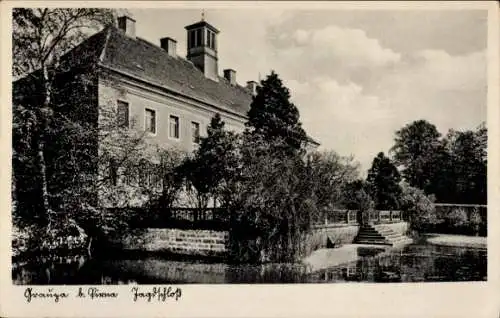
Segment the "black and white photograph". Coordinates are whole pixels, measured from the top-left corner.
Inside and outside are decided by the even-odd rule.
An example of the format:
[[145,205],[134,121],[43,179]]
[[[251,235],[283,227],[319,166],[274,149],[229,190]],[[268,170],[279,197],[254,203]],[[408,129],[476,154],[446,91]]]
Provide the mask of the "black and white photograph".
[[[418,12],[313,12],[305,10],[269,13],[227,10],[148,10],[15,8],[13,13],[13,91],[12,159],[13,281],[18,284],[216,283],[330,283],[352,281],[384,282],[461,281],[486,280],[487,192],[486,62],[487,11]],[[231,32],[231,24],[243,23],[245,31]]]
[[216,7],[200,4],[181,7],[83,7],[46,6],[42,4],[11,7],[11,105],[11,127],[10,145],[11,281],[14,286],[147,285],[171,285],[177,297],[176,285],[240,284],[382,284],[488,282],[488,205],[492,191],[488,192],[489,122],[488,117],[488,9],[473,9],[405,10],[358,8],[346,9],[275,6]]

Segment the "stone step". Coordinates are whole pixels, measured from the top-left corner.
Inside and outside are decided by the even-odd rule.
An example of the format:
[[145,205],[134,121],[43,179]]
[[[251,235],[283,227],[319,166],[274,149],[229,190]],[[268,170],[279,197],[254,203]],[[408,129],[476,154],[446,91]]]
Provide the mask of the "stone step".
[[393,238],[402,237],[403,235],[396,233],[391,233],[393,234],[383,235],[383,236],[387,238]]
[[413,243],[413,240],[411,238],[407,238],[396,242],[393,242],[393,246],[398,245],[404,245]]
[[386,240],[392,243],[402,241],[407,239],[404,237],[398,237],[400,238],[394,238],[388,239]]
[[413,242],[412,238],[404,237],[398,240],[391,241],[391,240],[389,241],[393,244],[404,244]]
[[359,244],[379,245],[393,245],[383,240],[357,240],[356,243]]
[[360,229],[359,232],[373,232],[377,233],[379,232],[374,229],[370,229],[372,228],[368,229]]
[[382,235],[378,234],[370,234],[362,233],[357,235],[359,236],[357,237],[362,237],[378,239],[384,239],[384,237]]
[[375,231],[378,231],[376,232],[383,233],[395,233],[395,232],[389,229],[380,229]]

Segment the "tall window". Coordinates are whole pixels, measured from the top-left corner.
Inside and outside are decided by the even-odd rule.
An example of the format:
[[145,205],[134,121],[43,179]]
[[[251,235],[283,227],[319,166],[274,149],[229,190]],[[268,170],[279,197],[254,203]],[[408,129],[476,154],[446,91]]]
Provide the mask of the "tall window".
[[117,101],[117,121],[118,127],[123,127],[128,128],[129,126],[129,105],[127,102],[121,101]]
[[197,29],[196,31],[195,29],[196,35],[196,41],[195,46],[197,47],[203,45],[202,29]]
[[195,37],[195,31],[191,30],[193,31],[189,31],[188,43],[188,47],[194,47],[196,42]]
[[215,50],[215,33],[207,29],[207,46]]
[[156,113],[154,110],[150,109],[145,109],[145,130],[148,132],[155,134],[156,132]]
[[192,138],[192,142],[198,144],[200,141],[200,127],[199,123],[195,122],[191,122]]
[[169,135],[171,138],[175,138],[178,139],[179,137],[179,118],[176,116],[171,115],[169,121]]

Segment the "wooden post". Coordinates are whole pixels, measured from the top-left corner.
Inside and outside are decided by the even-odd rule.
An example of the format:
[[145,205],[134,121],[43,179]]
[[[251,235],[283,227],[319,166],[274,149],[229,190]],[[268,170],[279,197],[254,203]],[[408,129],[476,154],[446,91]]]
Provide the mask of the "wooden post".
[[393,217],[393,213],[392,212],[394,211],[390,210],[389,213],[389,220],[392,224]]

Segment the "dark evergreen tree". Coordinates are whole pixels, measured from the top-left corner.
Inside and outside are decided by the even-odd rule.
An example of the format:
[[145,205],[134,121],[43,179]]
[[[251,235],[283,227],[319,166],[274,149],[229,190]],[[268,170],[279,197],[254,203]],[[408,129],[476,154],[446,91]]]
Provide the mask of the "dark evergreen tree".
[[211,120],[211,122],[207,129],[207,136],[200,139],[200,144],[193,157],[186,160],[182,168],[183,172],[187,179],[197,191],[198,207],[203,208],[207,206],[209,197],[224,200],[225,195],[221,191],[221,183],[226,182],[233,176],[238,165],[238,159],[235,152],[236,148],[236,135],[224,129],[225,124],[218,113]]
[[375,202],[375,208],[381,210],[385,210],[398,209],[400,204],[401,188],[399,184],[401,180],[400,174],[389,158],[385,156],[383,152],[381,152],[374,158],[371,169],[369,169],[367,178],[368,188],[371,196]]
[[247,126],[249,129],[250,133],[262,135],[265,140],[270,140],[283,139],[290,149],[299,150],[307,141],[307,136],[299,120],[299,112],[296,106],[290,100],[290,95],[289,91],[283,84],[281,80],[273,70],[270,75],[268,75],[266,79],[261,81],[260,86],[257,87],[257,94],[252,101],[248,116]]

